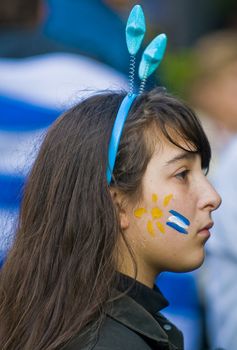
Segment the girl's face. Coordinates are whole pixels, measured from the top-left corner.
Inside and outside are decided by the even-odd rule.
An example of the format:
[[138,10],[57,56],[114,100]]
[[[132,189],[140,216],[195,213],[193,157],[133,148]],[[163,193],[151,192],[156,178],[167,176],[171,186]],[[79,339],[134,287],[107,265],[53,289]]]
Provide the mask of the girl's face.
[[209,182],[201,168],[201,160],[198,154],[190,153],[179,148],[165,140],[158,144],[145,172],[142,182],[142,197],[139,202],[134,205],[128,205],[127,218],[128,216],[127,236],[137,258],[138,270],[144,274],[151,273],[155,275],[162,271],[187,271],[197,268],[202,264],[204,257],[204,246],[210,235],[209,230],[213,223],[211,217],[212,211],[218,208],[221,202],[220,197]]

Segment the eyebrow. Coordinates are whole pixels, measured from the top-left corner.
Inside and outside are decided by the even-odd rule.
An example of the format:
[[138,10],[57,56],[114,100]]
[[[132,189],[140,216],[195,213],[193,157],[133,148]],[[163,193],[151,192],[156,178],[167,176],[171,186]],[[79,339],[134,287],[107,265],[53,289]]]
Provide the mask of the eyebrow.
[[165,163],[165,166],[167,166],[177,162],[181,160],[193,160],[197,157],[198,153],[197,151],[187,152],[189,151],[184,151],[178,154],[174,157]]

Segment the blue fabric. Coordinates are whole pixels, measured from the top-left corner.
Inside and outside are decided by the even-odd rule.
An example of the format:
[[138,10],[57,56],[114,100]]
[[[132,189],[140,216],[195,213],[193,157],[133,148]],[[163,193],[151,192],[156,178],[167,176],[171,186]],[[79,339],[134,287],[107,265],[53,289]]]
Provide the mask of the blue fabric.
[[26,102],[13,98],[6,96],[0,96],[1,115],[0,120],[0,130],[15,131],[20,131],[33,130],[42,128],[46,127],[52,123],[59,114],[61,112],[56,110],[43,107]]
[[0,173],[0,208],[9,209],[16,209],[19,205],[21,200],[25,179],[24,177],[17,174],[16,175]]
[[126,45],[125,34],[125,29],[126,23],[113,11],[100,0],[77,1],[73,0],[48,0],[50,14],[45,24],[45,31],[49,37],[67,45],[73,46],[79,49],[81,53],[105,63],[122,72],[128,73],[129,57]]
[[200,307],[195,275],[191,273],[174,273],[168,272],[160,275],[156,282],[159,287],[170,302],[170,307],[178,309],[188,309],[199,312]]
[[200,302],[197,285],[197,272],[183,273],[164,272],[157,278],[156,283],[169,301],[170,305],[161,312],[170,320],[183,332],[184,338],[184,348],[187,350],[202,350],[202,339],[203,335],[202,332],[203,324]]
[[3,263],[14,236],[14,228],[23,192],[24,184],[26,179],[26,175],[36,155],[39,145],[42,141],[42,137],[38,137],[43,135],[48,127],[57,117],[61,111],[40,106],[22,101],[9,96],[2,95],[0,98],[0,147],[1,151],[0,158],[0,268]]
[[4,258],[3,253],[2,255],[0,251],[0,268],[1,268],[3,264]]

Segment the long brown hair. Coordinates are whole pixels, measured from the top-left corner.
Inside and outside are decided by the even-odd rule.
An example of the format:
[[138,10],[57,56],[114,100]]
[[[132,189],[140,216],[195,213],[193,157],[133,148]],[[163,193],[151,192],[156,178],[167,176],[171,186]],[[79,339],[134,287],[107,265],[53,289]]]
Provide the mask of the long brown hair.
[[[106,179],[108,145],[113,124],[120,104],[125,94],[120,92],[104,92],[90,97],[80,103],[61,116],[48,131],[26,184],[15,241],[0,275],[0,349],[5,350],[46,350],[59,349],[84,329],[89,322],[101,319],[106,301],[110,298],[112,289],[115,285],[117,258],[116,249],[118,240],[122,233]],[[168,130],[173,130],[186,141],[192,144],[201,156],[203,169],[208,167],[210,159],[210,147],[202,128],[191,110],[178,100],[159,90],[154,90],[149,93],[144,93],[136,99],[127,119],[120,144],[111,185],[116,187],[130,197],[135,196],[141,191],[141,180],[154,150],[149,141],[149,132],[155,123],[170,142],[177,143]]]

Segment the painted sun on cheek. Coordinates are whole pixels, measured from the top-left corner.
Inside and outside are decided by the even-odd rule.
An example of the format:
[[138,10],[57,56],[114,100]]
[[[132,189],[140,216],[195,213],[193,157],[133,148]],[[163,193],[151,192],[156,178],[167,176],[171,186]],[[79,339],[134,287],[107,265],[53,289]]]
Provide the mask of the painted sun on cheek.
[[[156,231],[157,228],[163,235],[165,232],[165,228],[163,224],[159,221],[156,221],[159,219],[163,217],[163,210],[159,208],[157,204],[158,202],[158,195],[156,194],[152,194],[152,198],[151,199],[155,206],[151,209],[151,210],[149,214],[146,208],[137,208],[134,212],[134,216],[139,219],[143,217],[143,215],[148,214],[151,218],[147,220],[147,225],[146,225],[148,233],[153,237],[155,237]],[[165,196],[163,200],[163,206],[166,208],[172,199],[174,195],[170,194],[166,196]]]

